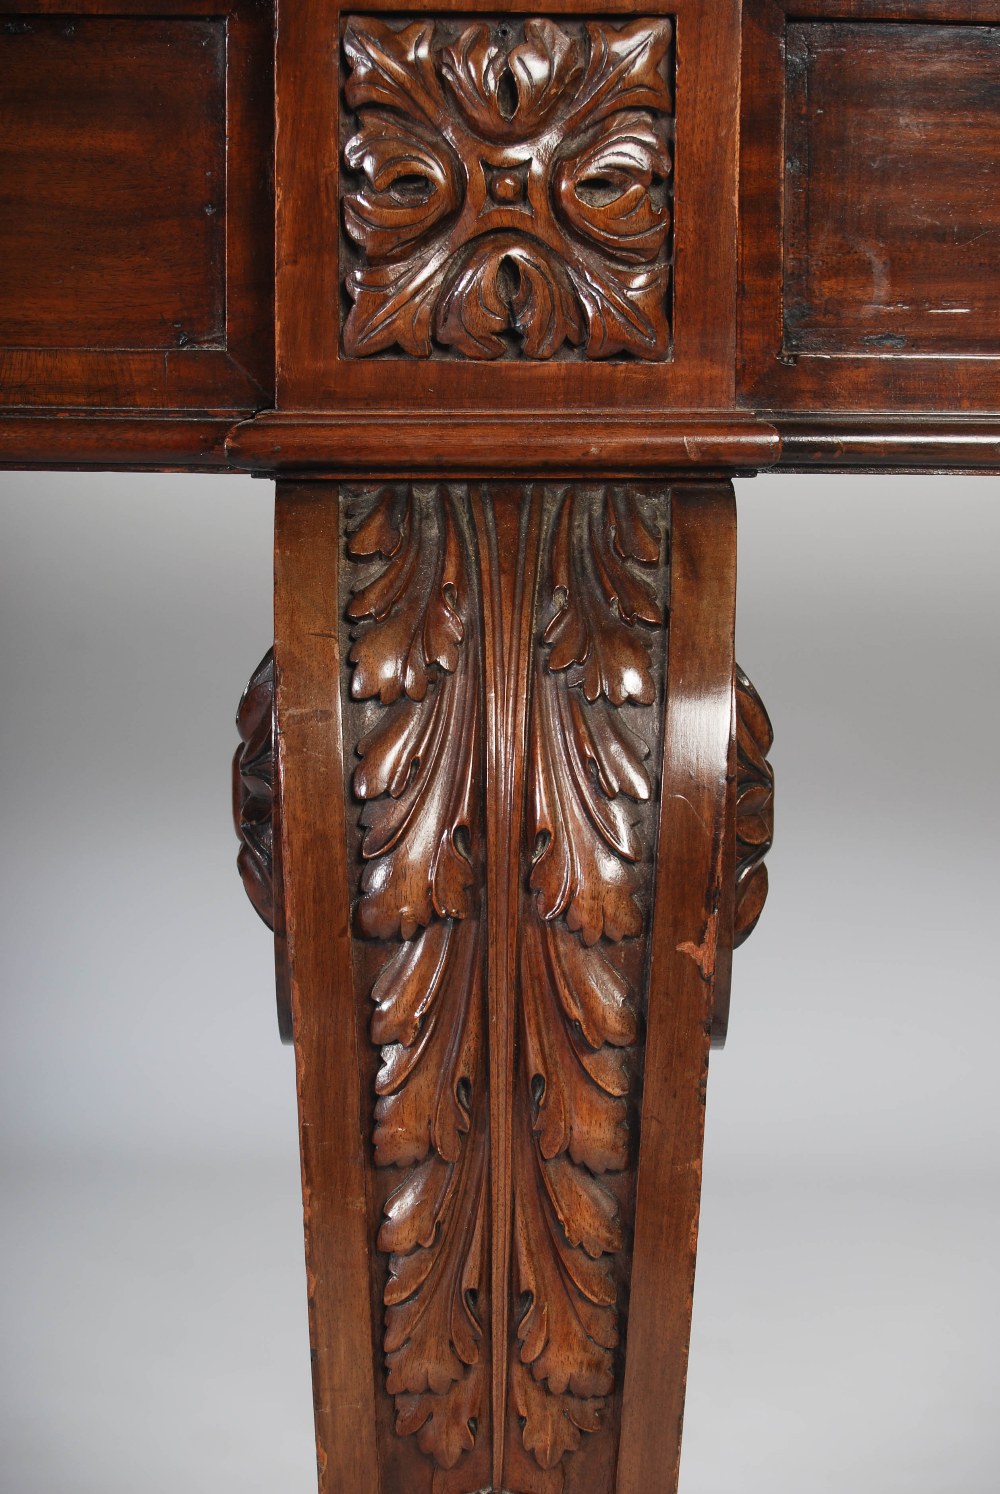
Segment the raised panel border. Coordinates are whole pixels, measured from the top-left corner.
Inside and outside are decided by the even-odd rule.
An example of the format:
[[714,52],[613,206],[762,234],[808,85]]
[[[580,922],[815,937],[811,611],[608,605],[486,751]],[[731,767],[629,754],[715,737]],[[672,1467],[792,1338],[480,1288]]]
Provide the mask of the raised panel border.
[[[343,70],[340,49],[341,18],[360,9],[357,5],[301,0],[280,12],[278,37],[276,170],[283,187],[277,215],[277,406],[280,411],[356,410],[375,420],[380,412],[423,405],[432,382],[436,410],[553,409],[731,409],[734,395],[736,117],[731,104],[738,92],[739,9],[733,0],[652,0],[638,12],[671,17],[675,27],[677,82],[674,187],[675,280],[673,303],[673,356],[668,364],[559,363],[534,367],[505,360],[486,366],[435,361],[430,380],[427,364],[394,361],[391,395],[379,360],[345,359],[340,348],[340,273],[336,211],[339,177],[338,102]],[[576,0],[553,0],[545,5],[516,0],[510,14],[628,21],[638,10],[626,0],[590,7]],[[375,0],[361,8],[368,14],[431,16],[495,14],[497,5],[474,0],[424,6]]]
[[[179,19],[222,18],[226,29],[226,125],[225,346],[221,348],[178,348],[166,358],[161,350],[0,349],[0,460],[17,465],[86,463],[91,451],[97,465],[225,465],[224,439],[235,418],[272,404],[273,382],[273,8],[263,0],[99,0],[3,0],[3,18],[43,16]],[[104,444],[109,430],[120,431],[111,445]],[[16,392],[4,396],[16,372]]]
[[785,42],[788,20],[900,22],[948,25],[1000,25],[1000,0],[785,0],[747,0],[744,10],[740,170],[738,397],[741,403],[763,412],[859,413],[879,411],[891,416],[946,411],[962,419],[1000,411],[1000,358],[985,356],[903,356],[885,351],[862,354],[784,353],[783,296],[784,162],[786,75]]

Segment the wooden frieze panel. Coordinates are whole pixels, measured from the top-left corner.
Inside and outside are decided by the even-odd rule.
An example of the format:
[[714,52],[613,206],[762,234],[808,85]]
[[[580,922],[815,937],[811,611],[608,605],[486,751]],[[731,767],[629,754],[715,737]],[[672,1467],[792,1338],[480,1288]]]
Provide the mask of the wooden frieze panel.
[[[837,450],[838,421],[828,421],[817,450],[850,461],[855,431],[872,413],[903,421],[898,430],[876,422],[856,460],[886,461],[878,446],[878,429],[903,466],[919,464],[922,445],[930,466],[945,452],[963,465],[996,464],[995,443],[962,419],[1000,410],[1000,7],[995,0],[897,0],[889,15],[867,0],[747,0],[744,23],[741,152],[740,311],[740,379],[743,398],[758,410],[843,414],[845,448]],[[904,423],[911,414],[929,423],[926,439]],[[789,454],[796,460],[809,448],[807,430]]]
[[116,16],[7,17],[0,27],[0,179],[3,183],[0,262],[0,343],[3,347],[174,350],[190,345],[220,348],[225,334],[225,25],[217,18],[155,20]]
[[798,21],[787,28],[784,272],[783,279],[784,350],[789,353],[1000,354],[1000,27]]
[[[237,415],[270,404],[273,396],[272,14],[253,0],[177,0],[169,15],[149,14],[148,0],[84,0],[56,15],[47,0],[9,0],[0,28],[0,448],[31,460],[35,449],[92,460],[141,460],[144,451],[194,462]],[[213,419],[222,428],[214,439],[206,427]],[[46,422],[59,411],[71,418]]]
[[[275,416],[260,428],[287,429],[283,453],[298,446],[301,412],[330,414],[351,444],[382,418],[417,409],[441,421],[444,440],[451,414],[504,410],[530,412],[732,410],[735,280],[736,96],[738,92],[738,7],[728,0],[707,9],[701,0],[653,0],[637,12],[620,1],[602,8],[558,0],[546,9],[509,14],[460,1],[420,13],[372,0],[364,10],[305,0],[288,9],[278,30],[276,172],[283,185],[277,213],[277,395]],[[416,448],[400,429],[401,472],[413,472]]]

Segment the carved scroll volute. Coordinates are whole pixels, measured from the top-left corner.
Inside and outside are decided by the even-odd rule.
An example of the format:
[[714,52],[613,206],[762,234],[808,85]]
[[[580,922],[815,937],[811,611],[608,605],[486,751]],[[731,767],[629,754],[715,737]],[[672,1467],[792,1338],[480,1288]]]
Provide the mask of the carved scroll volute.
[[236,721],[240,742],[232,762],[232,794],[234,825],[240,845],[236,864],[248,897],[256,912],[275,935],[275,964],[279,1029],[283,1042],[292,1042],[292,1022],[285,940],[280,835],[280,795],[277,779],[274,740],[275,681],[273,648],[256,668],[240,701]]
[[773,840],[774,772],[767,756],[773,743],[773,732],[766,709],[753,684],[737,664],[734,670],[733,707],[729,770],[729,799],[726,817],[726,859],[729,866],[720,914],[720,940],[712,1023],[713,1046],[724,1047],[729,1021],[733,951],[749,938],[761,916],[768,891],[768,874],[765,859]]
[[749,679],[737,665],[735,673],[736,723],[736,750],[737,760],[735,817],[736,851],[734,930],[734,947],[739,947],[752,933],[762,913],[768,890],[768,876],[765,858],[773,842],[774,773],[767,756],[773,744],[773,730],[763,702]]

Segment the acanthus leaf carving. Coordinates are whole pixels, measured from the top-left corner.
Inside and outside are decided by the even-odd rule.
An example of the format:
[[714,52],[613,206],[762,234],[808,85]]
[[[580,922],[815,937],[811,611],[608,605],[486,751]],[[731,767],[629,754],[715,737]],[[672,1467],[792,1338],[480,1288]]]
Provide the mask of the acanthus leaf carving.
[[613,27],[598,21],[587,22],[586,28],[590,49],[586,80],[570,124],[578,124],[581,114],[597,122],[620,110],[644,109],[667,115],[672,109],[672,97],[663,72],[672,38],[672,26],[660,20],[637,19],[620,27]]
[[440,128],[446,108],[433,54],[434,22],[421,19],[399,29],[375,17],[370,17],[349,20],[345,28],[343,46],[350,68],[344,87],[345,100],[351,110],[358,111],[367,106],[395,109],[427,126]]
[[273,649],[269,649],[255,670],[241,699],[236,720],[240,743],[234,755],[232,767],[232,799],[234,824],[240,844],[237,866],[249,900],[259,916],[270,929],[275,927],[275,865],[278,831],[275,821],[274,733],[273,726],[275,681]]
[[762,913],[768,890],[768,874],[765,859],[773,841],[774,797],[774,772],[767,756],[773,744],[773,732],[767,712],[758,693],[745,673],[737,665],[735,675],[737,775],[736,794],[736,885],[734,947],[741,945],[753,931]]
[[636,490],[573,487],[564,493],[552,536],[548,596],[553,614],[536,647],[532,726],[529,744],[529,840],[536,848],[521,939],[522,1096],[529,1098],[515,1113],[515,1300],[524,1304],[517,1328],[519,1351],[513,1367],[513,1394],[522,1422],[522,1442],[542,1468],[550,1468],[597,1428],[612,1388],[619,1336],[615,1258],[625,1242],[619,1200],[610,1180],[629,1164],[628,1103],[639,1023],[636,990],[612,950],[642,933],[645,916],[640,894],[648,879],[652,849],[641,807],[651,798],[650,746],[639,730],[618,717],[628,701],[636,717],[657,698],[659,671],[653,660],[653,638],[661,652],[663,614],[657,592],[661,537]]
[[[480,22],[467,27],[455,42],[443,49],[441,66],[443,74],[469,124],[484,138],[528,138],[542,127],[584,71],[585,54],[581,41],[549,18],[531,18],[524,22],[524,41],[507,50],[490,27]],[[513,95],[509,111],[504,105],[503,82],[509,72]]]
[[[500,235],[477,244],[437,305],[434,331],[438,341],[471,357],[496,358],[507,353],[505,335],[510,327],[520,333],[525,356],[547,358],[565,341],[578,345],[584,336],[582,320],[566,269],[541,244],[520,241],[516,235]],[[516,272],[516,284],[512,290],[505,279],[509,266]]]
[[[395,1399],[396,1429],[445,1471],[476,1450],[483,1426],[491,1426],[494,1486],[500,1488],[505,1417],[516,1417],[522,1453],[548,1476],[602,1426],[616,1383],[620,1343],[619,1294],[628,1273],[628,1171],[634,1160],[634,1094],[642,1029],[643,935],[648,921],[658,774],[655,764],[665,653],[664,511],[650,492],[625,485],[531,487],[519,499],[537,516],[535,554],[500,561],[509,574],[524,565],[526,618],[493,612],[508,641],[486,647],[482,599],[497,583],[495,499],[448,484],[388,484],[365,493],[355,505],[346,547],[358,579],[344,606],[352,629],[350,698],[356,756],[350,785],[359,803],[359,879],[354,924],[371,1005],[370,1036],[380,1050],[372,1137],[375,1167],[394,1178],[384,1197],[376,1245],[387,1258],[383,1290],[386,1391]],[[502,807],[515,837],[510,967],[502,982],[487,964],[485,922],[485,658],[515,660],[509,641],[524,627],[524,660],[501,687],[524,697],[524,791]],[[489,752],[515,739],[493,724]],[[489,1091],[495,1069],[508,1101]],[[509,853],[494,845],[496,876]],[[494,1009],[502,987],[511,1009]]]
[[371,1036],[381,1049],[373,1139],[377,1167],[399,1169],[400,1179],[387,1198],[377,1244],[390,1258],[384,1294],[386,1386],[396,1403],[396,1429],[447,1470],[472,1447],[485,1402],[483,1308],[487,1151],[481,923],[477,897],[479,850],[478,616],[462,537],[449,490],[391,485],[368,495],[347,545],[351,559],[376,565],[346,606],[357,625],[351,656],[353,698],[381,704],[374,726],[360,739],[353,788],[362,808],[362,870],[355,923],[362,936],[386,943],[382,963],[371,989]]
[[404,128],[389,135],[379,121],[370,119],[344,146],[345,161],[351,170],[367,178],[364,186],[345,201],[345,226],[350,237],[375,259],[407,251],[432,231],[438,222],[456,209],[460,200],[460,189],[450,154]]
[[672,97],[668,81],[673,28],[665,18],[579,23],[537,18],[502,23],[427,21],[398,27],[378,19],[353,17],[346,25],[343,45],[349,69],[343,95],[358,127],[344,147],[343,224],[356,259],[344,278],[351,304],[343,326],[344,351],[352,358],[394,350],[420,359],[444,352],[473,359],[578,357],[662,359],[670,355],[670,204]]
[[654,180],[669,171],[669,154],[666,140],[646,115],[622,113],[614,117],[591,144],[577,156],[560,161],[553,184],[562,210],[573,229],[623,259],[647,263],[655,259],[662,248],[668,225],[663,210],[658,210],[650,195]]

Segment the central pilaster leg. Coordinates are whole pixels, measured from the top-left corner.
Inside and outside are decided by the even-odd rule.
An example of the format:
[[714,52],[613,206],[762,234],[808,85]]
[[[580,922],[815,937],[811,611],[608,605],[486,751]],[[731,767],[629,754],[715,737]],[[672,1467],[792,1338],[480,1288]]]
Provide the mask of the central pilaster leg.
[[716,963],[731,951],[735,849],[732,817],[734,508],[728,485],[638,483],[307,483],[279,487],[276,547],[276,718],[284,904],[298,1074],[320,1483],[325,1494],[668,1494],[676,1485],[698,1210],[704,1093]]

